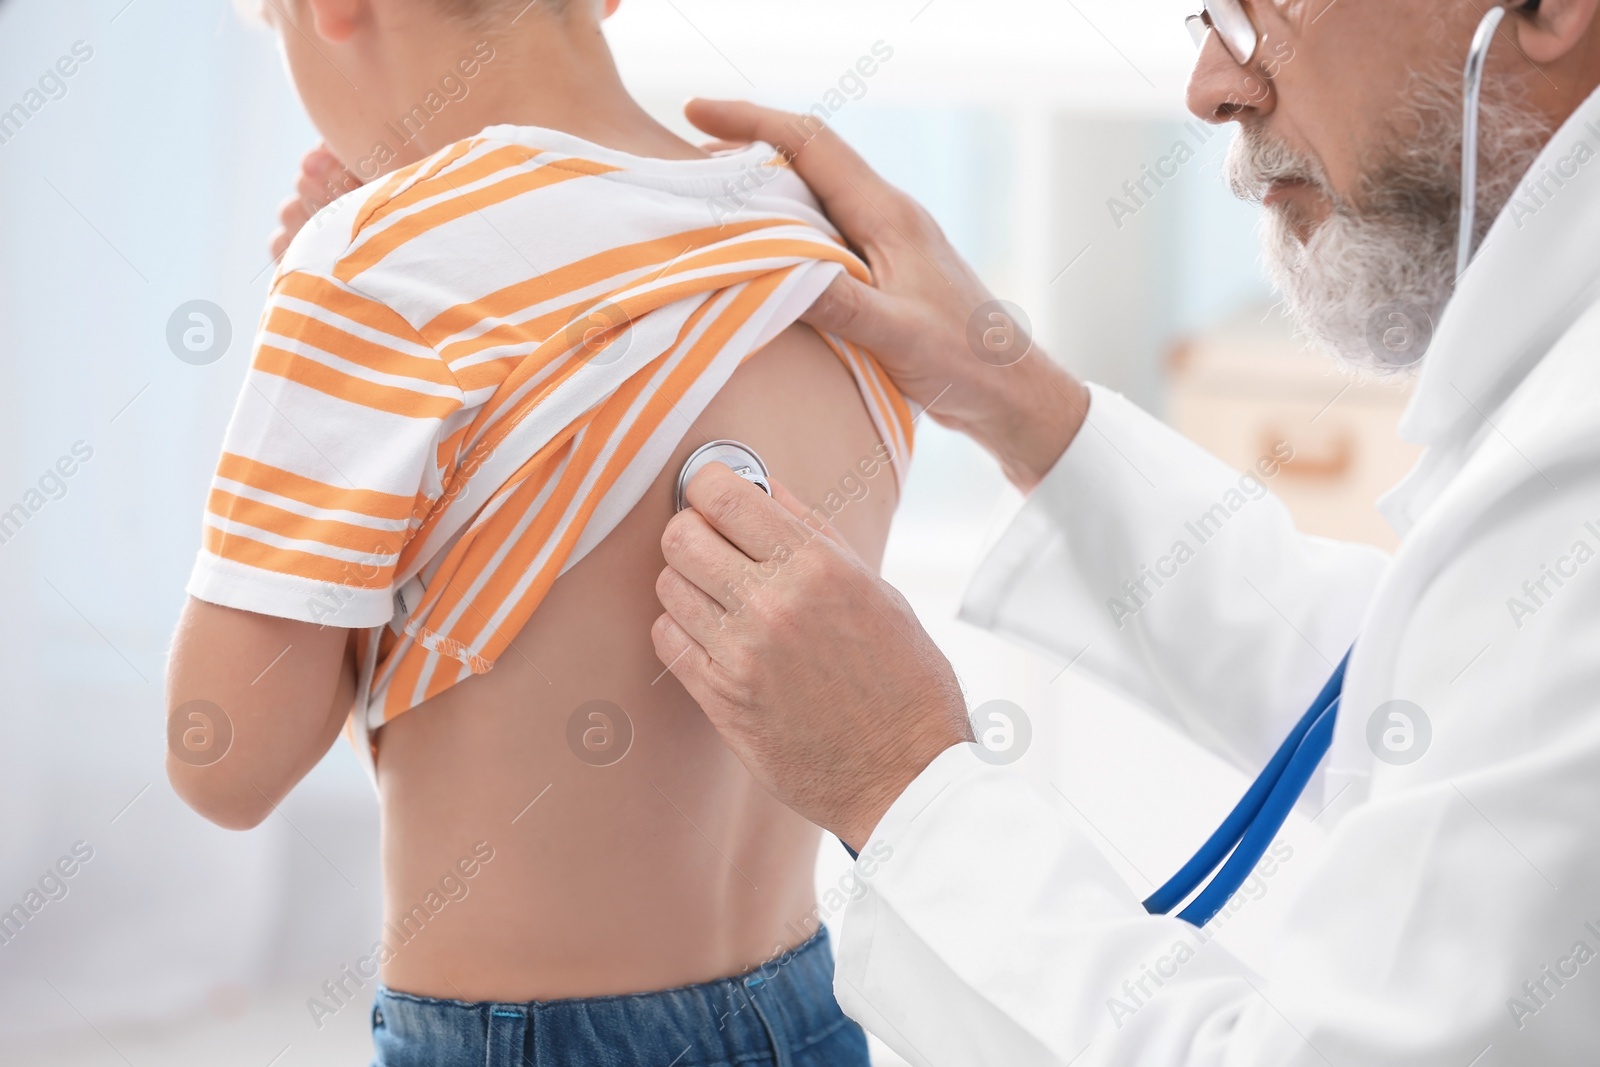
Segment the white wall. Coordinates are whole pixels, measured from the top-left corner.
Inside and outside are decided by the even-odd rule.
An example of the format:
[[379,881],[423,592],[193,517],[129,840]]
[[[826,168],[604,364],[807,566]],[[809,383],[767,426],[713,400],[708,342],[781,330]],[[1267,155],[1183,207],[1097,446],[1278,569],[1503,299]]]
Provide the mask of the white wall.
[[[0,1037],[46,1028],[78,1028],[195,1009],[231,985],[254,985],[344,961],[344,946],[360,945],[377,896],[374,801],[349,753],[337,751],[282,815],[248,836],[219,831],[187,811],[165,784],[162,680],[165,649],[198,539],[198,516],[266,284],[264,230],[310,132],[289,95],[267,41],[239,26],[228,5],[145,0],[70,5],[9,0],[0,7],[0,100],[9,108],[77,41],[93,55],[0,150],[0,510],[24,500],[41,475],[80,440],[94,455],[0,550],[0,678],[0,800],[0,907],[20,901],[50,863],[81,839],[95,850],[64,899],[47,905],[0,954]],[[166,320],[177,305],[196,297],[218,302],[231,316],[236,341],[224,359],[208,368],[180,363],[165,344]]]

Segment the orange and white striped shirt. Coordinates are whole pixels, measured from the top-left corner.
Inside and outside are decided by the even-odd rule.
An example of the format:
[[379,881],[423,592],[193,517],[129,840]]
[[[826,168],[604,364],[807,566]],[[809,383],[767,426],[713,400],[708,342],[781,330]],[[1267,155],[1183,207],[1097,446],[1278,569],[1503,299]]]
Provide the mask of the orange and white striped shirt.
[[[489,670],[560,575],[602,540],[644,495],[700,413],[742,362],[792,323],[842,270],[866,280],[866,267],[845,248],[803,184],[765,144],[692,162],[643,159],[543,129],[497,125],[331,204],[298,236],[277,272],[209,498],[203,545],[187,590],[200,600],[270,615],[366,631],[360,641],[362,676],[352,741],[471,675]],[[855,378],[901,479],[912,438],[912,408],[867,354],[837,338],[826,338]]]

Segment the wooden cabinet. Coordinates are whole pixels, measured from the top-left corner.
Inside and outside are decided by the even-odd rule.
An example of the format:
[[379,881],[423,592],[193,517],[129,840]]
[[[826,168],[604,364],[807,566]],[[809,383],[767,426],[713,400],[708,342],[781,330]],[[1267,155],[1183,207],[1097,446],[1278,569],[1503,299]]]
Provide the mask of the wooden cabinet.
[[1247,468],[1285,441],[1294,455],[1270,481],[1270,488],[1288,505],[1302,531],[1394,549],[1399,539],[1376,508],[1376,500],[1411,470],[1421,449],[1398,438],[1397,425],[1412,390],[1410,376],[1377,377],[1357,374],[1291,336],[1288,324],[1276,310],[1256,309],[1177,345],[1169,360],[1169,422],[1233,467]]

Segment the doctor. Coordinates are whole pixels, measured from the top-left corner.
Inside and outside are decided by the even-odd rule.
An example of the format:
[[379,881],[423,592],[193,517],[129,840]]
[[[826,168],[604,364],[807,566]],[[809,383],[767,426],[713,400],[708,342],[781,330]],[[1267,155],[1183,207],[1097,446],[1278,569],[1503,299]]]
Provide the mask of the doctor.
[[[667,530],[656,648],[755,774],[779,797],[856,849],[863,892],[845,914],[836,991],[848,1011],[915,1065],[1546,1066],[1597,1062],[1600,1043],[1600,101],[1600,0],[1537,0],[1508,9],[1485,65],[1472,267],[1456,278],[1463,63],[1486,7],[1466,0],[1213,0],[1188,97],[1195,115],[1240,127],[1226,169],[1236,192],[1264,204],[1266,257],[1290,310],[1311,337],[1357,364],[1403,364],[1427,349],[1402,433],[1427,447],[1419,466],[1382,504],[1405,539],[1394,557],[1297,533],[1276,500],[1248,507],[1161,581],[1144,577],[1241,478],[1116,394],[1074,380],[1040,352],[998,369],[968,348],[968,318],[991,298],[920,208],[877,177],[831,134],[792,144],[792,117],[741,104],[694,103],[690,117],[714,136],[780,142],[875,271],[877,290],[842,281],[809,316],[871,348],[932,417],[981,441],[1031,499],[974,579],[962,616],[1118,684],[1251,773],[1262,767],[1354,643],[1330,754],[1302,804],[1335,829],[1312,881],[1282,927],[1271,966],[1255,974],[1178,918],[1152,915],[1085,836],[1010,769],[978,759],[959,683],[902,598],[826,537],[810,537],[792,497],[768,498],[715,464],[691,484],[692,504]],[[793,551],[738,613],[724,615],[720,592],[784,545]]]

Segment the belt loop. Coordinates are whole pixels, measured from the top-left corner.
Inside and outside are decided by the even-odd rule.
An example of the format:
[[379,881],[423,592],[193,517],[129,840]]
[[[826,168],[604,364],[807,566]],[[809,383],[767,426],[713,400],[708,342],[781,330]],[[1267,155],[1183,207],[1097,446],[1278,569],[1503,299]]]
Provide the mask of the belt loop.
[[529,1008],[525,1005],[512,1005],[492,1004],[490,1008],[486,1039],[486,1053],[484,1067],[525,1067],[526,1062],[525,1055]]
[[757,972],[749,975],[740,981],[740,987],[761,1021],[771,1043],[775,1067],[791,1067],[788,1044],[781,1022],[768,1012],[757,995],[758,990],[771,983]]

